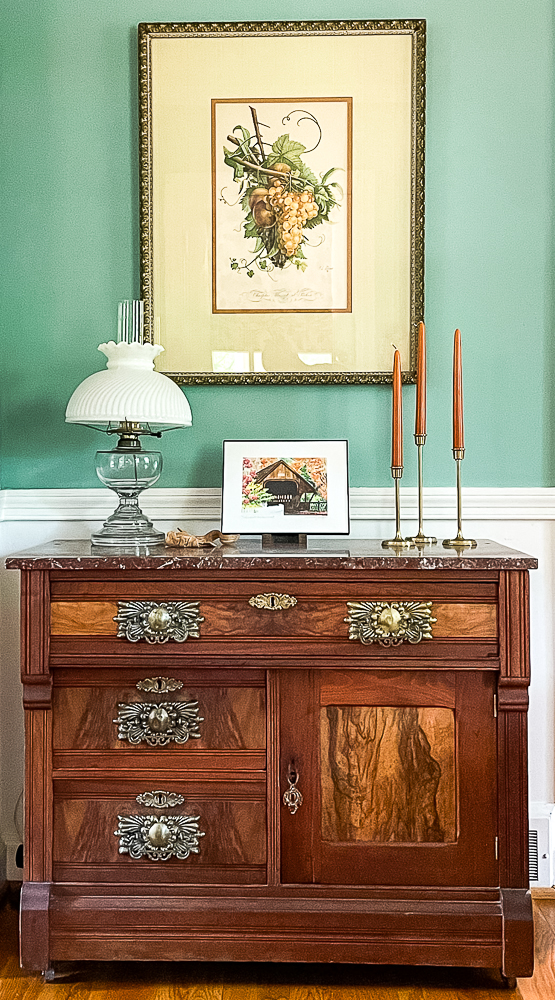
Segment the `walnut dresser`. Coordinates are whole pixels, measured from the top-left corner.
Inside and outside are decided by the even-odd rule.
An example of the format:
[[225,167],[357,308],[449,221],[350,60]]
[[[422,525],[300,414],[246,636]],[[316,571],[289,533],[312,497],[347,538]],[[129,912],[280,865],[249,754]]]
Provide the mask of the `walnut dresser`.
[[26,719],[26,845],[21,920],[22,966],[47,972],[64,960],[234,960],[466,965],[500,968],[507,978],[532,974],[532,913],[528,889],[526,725],[529,675],[528,574],[537,560],[487,540],[461,554],[437,547],[394,554],[375,541],[311,541],[307,550],[267,549],[254,539],[225,550],[164,550],[144,556],[94,551],[86,542],[59,542],[7,559],[7,566],[22,571],[22,673]]

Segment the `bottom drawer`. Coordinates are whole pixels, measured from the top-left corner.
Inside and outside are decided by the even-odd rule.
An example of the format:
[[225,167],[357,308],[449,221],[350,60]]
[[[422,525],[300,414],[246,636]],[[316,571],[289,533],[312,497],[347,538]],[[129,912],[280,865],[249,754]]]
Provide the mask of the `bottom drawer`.
[[163,792],[138,793],[136,786],[132,790],[94,791],[83,786],[79,792],[57,791],[54,803],[53,877],[55,882],[87,882],[169,884],[264,884],[266,880],[266,806],[264,781],[232,784],[212,782],[209,789],[174,785]]

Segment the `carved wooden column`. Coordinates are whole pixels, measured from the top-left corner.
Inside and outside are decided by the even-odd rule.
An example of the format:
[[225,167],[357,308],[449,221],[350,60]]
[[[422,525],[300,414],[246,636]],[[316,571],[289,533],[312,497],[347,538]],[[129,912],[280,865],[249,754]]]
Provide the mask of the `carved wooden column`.
[[49,575],[46,571],[32,572],[24,571],[22,575],[21,604],[21,674],[25,715],[25,815],[24,882],[21,895],[21,961],[25,968],[44,970],[50,968],[49,951],[49,917],[48,913],[52,872],[52,774],[51,729],[52,681],[49,667],[49,642],[50,620]]
[[528,689],[530,678],[529,647],[529,580],[527,572],[501,571],[499,585],[500,672],[498,687],[498,749],[500,882],[504,898],[505,948],[503,972],[510,977],[515,975],[515,968],[522,969],[524,958],[527,954],[531,975],[533,958],[533,927],[530,901],[522,890],[528,889],[528,823],[527,723]]

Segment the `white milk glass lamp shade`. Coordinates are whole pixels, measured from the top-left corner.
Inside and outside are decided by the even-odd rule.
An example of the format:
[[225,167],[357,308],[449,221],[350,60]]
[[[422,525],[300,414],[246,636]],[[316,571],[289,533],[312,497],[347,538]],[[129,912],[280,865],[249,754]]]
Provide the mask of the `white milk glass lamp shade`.
[[84,380],[73,393],[66,410],[66,421],[89,426],[118,435],[118,443],[111,451],[103,450],[96,453],[96,470],[100,481],[118,494],[119,505],[100,530],[91,536],[92,544],[118,546],[151,546],[164,542],[164,533],[157,530],[139,508],[138,497],[142,491],[158,482],[162,469],[161,452],[142,449],[140,435],[160,436],[162,431],[192,425],[191,411],[185,395],[170,378],[154,370],[154,358],[164,349],[158,345],[122,342],[102,344],[98,348],[108,357],[107,367]]
[[111,425],[118,425],[125,422],[157,430],[163,430],[192,425],[191,411],[186,397],[177,384],[161,373],[154,371],[154,359],[164,350],[160,345],[119,342],[111,342],[99,345],[98,350],[107,356],[107,367],[85,379],[76,389],[70,399],[66,411],[66,422],[79,423],[105,430]]

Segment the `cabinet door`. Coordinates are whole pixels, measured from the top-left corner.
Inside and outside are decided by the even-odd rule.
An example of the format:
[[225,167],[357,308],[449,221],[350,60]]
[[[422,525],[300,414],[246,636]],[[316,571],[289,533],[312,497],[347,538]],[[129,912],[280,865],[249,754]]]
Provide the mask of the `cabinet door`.
[[294,671],[282,678],[280,691],[281,755],[281,796],[293,783],[304,799],[297,809],[281,800],[281,873],[283,882],[382,886],[495,886],[499,882],[496,855],[497,813],[496,721],[493,712],[495,673],[464,670],[428,670]]

